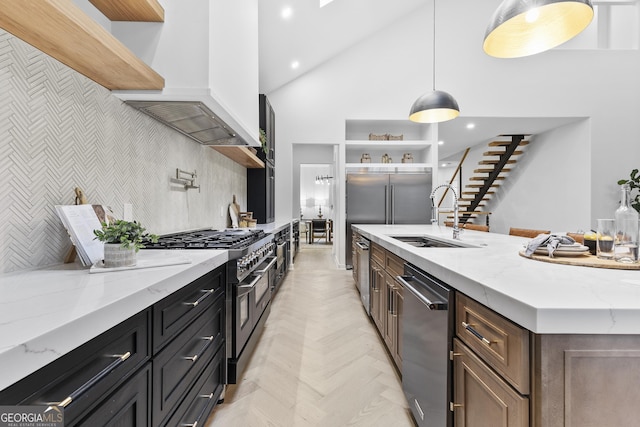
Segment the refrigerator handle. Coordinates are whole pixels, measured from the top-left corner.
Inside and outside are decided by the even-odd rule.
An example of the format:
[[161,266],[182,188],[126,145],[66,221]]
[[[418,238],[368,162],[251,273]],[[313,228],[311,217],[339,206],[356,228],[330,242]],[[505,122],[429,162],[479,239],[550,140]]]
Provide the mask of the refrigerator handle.
[[390,195],[391,200],[390,200],[391,220],[391,224],[395,224],[395,203],[394,199],[395,197],[394,190],[394,186],[392,185],[390,186],[391,190]]
[[386,224],[390,223],[388,221],[388,212],[389,208],[388,199],[388,187],[386,184],[384,187],[384,191],[385,209],[385,219],[384,223]]

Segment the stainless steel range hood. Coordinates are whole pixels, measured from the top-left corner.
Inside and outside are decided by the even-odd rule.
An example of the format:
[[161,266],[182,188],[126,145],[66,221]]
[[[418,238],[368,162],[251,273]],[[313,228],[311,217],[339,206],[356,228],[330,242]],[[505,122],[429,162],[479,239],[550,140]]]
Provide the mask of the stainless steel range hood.
[[201,102],[195,101],[137,101],[127,100],[126,103],[183,134],[204,145],[249,145],[240,136]]

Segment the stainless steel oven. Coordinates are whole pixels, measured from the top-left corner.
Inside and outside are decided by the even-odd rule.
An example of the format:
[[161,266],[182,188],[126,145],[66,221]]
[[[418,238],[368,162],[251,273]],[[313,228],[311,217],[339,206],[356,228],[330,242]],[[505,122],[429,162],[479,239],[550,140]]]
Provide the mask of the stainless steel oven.
[[227,383],[236,384],[260,336],[270,309],[270,304],[272,292],[270,283],[276,267],[276,256],[270,255],[262,259],[261,264],[255,266],[252,272],[239,283],[232,287],[232,311],[231,322],[233,326],[232,343],[227,376]]

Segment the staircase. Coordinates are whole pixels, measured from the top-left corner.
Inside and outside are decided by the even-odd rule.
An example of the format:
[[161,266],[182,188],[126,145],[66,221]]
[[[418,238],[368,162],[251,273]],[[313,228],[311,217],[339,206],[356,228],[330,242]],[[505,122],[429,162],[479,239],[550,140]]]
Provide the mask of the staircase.
[[[523,138],[530,135],[519,134],[517,135],[501,135],[501,137],[509,137],[502,140],[493,141],[488,144],[489,150],[483,153],[483,157],[478,163],[478,167],[473,171],[473,175],[468,178],[469,183],[465,185],[459,199],[459,224],[476,223],[489,225],[489,212],[484,210],[491,197],[515,166],[517,162],[517,157],[522,155],[524,151],[520,149],[530,143]],[[453,213],[449,214],[445,223],[453,223]]]

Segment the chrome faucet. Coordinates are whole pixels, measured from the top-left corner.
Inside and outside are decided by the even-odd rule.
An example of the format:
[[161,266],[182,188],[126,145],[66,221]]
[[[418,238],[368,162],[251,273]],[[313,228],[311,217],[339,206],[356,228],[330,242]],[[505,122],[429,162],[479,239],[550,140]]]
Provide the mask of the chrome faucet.
[[432,216],[431,221],[432,225],[438,223],[437,214],[437,209],[435,205],[435,195],[437,190],[441,188],[446,188],[450,189],[453,193],[454,201],[454,216],[453,235],[453,239],[458,240],[460,239],[459,235],[460,231],[459,224],[459,216],[458,197],[455,189],[452,185],[448,184],[441,184],[433,189],[430,196],[431,203],[432,209]]

